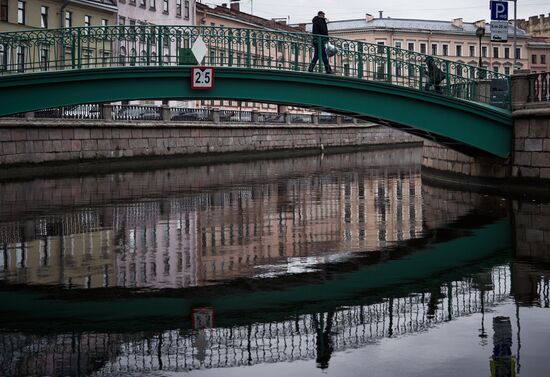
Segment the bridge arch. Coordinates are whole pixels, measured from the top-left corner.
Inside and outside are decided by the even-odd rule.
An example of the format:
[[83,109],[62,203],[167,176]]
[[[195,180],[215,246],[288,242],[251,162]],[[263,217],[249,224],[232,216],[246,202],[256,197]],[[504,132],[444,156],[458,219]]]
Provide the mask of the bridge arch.
[[391,84],[346,77],[289,71],[227,67],[217,67],[215,71],[215,88],[208,91],[195,91],[191,89],[190,80],[191,67],[186,66],[137,66],[131,67],[106,68],[44,72],[1,77],[0,92],[7,93],[0,104],[0,116],[54,107],[96,102],[108,102],[124,100],[173,99],[189,100],[197,99],[237,100],[276,103],[299,106],[352,116],[386,125],[440,143],[458,151],[471,155],[487,154],[505,157],[510,153],[512,141],[512,122],[509,111],[485,104],[462,100]]

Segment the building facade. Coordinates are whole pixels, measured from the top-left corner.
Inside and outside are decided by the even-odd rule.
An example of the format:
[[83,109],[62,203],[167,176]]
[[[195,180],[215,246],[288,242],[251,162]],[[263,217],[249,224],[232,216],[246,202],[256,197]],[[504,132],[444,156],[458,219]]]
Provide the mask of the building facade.
[[534,37],[528,42],[529,62],[529,68],[533,73],[542,72],[550,72],[550,37]]
[[529,20],[517,20],[516,24],[520,29],[524,30],[529,34],[534,37],[550,37],[550,12],[547,16],[543,15],[529,17]]
[[[284,21],[271,20],[249,14],[241,11],[238,2],[232,2],[229,7],[226,5],[211,7],[205,4],[197,3],[196,12],[196,17],[197,25],[218,27],[241,28],[253,28],[276,31],[293,32],[301,32],[305,31],[304,27],[287,25]],[[287,111],[295,113],[301,113],[308,112],[303,109],[295,107],[280,106],[273,104],[251,102],[249,101],[230,101],[204,100],[197,104],[201,107],[213,107],[231,110],[241,110],[246,111],[257,110],[263,112],[283,112]],[[221,59],[228,54],[224,49],[209,48],[208,55],[212,60],[217,59]],[[236,58],[239,59],[238,52]]]
[[[475,22],[464,22],[462,18],[458,18],[451,21],[441,21],[406,19],[395,19],[387,17],[376,18],[367,13],[364,19],[334,21],[328,22],[329,33],[333,37],[363,41],[368,43],[399,48],[440,57],[465,64],[478,65],[480,54],[482,59],[482,66],[500,73],[511,74],[516,60],[516,69],[529,68],[529,59],[527,49],[527,44],[530,38],[526,32],[518,28],[516,48],[514,53],[513,34],[513,25],[509,26],[509,38],[507,42],[491,42],[490,37],[490,26],[483,20]],[[476,33],[478,29],[484,30],[484,36],[480,40]],[[310,23],[306,30],[311,31]]]
[[114,25],[116,21],[117,7],[115,0],[71,0],[67,1],[57,0],[0,0],[0,32],[40,28],[47,29],[53,29],[63,27],[74,27]]
[[179,25],[195,25],[195,0],[118,0],[118,25]]

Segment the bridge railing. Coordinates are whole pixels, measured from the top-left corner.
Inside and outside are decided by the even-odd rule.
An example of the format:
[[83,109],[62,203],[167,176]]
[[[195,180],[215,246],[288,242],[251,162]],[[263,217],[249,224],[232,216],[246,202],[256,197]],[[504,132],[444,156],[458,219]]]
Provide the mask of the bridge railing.
[[527,102],[550,102],[550,72],[539,72],[541,73],[529,74],[527,77],[529,84],[529,91],[528,98]]
[[[327,39],[315,38],[310,34],[236,28],[193,26],[134,25],[34,30],[0,33],[0,76],[55,70],[119,67],[197,65],[190,50],[200,37],[208,48],[202,64],[215,66],[294,71],[307,71],[314,52],[314,43],[320,49],[326,41],[338,50],[330,59],[331,68],[336,75],[351,77],[413,88],[422,91],[432,91],[436,94],[478,102],[488,103],[510,109],[510,80],[509,76],[470,65],[393,47],[331,37]],[[323,72],[322,58],[315,71]]]
[[132,105],[87,104],[44,109],[31,113],[23,113],[12,115],[13,118],[47,119],[90,120],[137,121],[165,121],[231,123],[245,124],[249,123],[256,124],[334,124],[340,123],[349,124],[369,124],[367,121],[350,117],[331,114],[296,114],[287,112],[283,113],[233,110],[220,110],[216,108],[199,108],[156,106]]

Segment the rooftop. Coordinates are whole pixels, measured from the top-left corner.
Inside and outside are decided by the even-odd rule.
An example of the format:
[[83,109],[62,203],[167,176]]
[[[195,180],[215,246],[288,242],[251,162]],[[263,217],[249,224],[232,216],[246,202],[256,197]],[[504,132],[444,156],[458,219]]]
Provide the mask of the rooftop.
[[[474,35],[477,29],[476,22],[462,22],[460,27],[454,25],[452,21],[430,20],[409,19],[389,18],[373,18],[368,22],[366,18],[359,19],[331,21],[327,23],[329,31],[336,32],[341,31],[364,30],[386,29],[414,31],[434,31],[443,33],[464,34],[470,34]],[[521,29],[517,28],[517,35],[520,37],[528,37],[527,33]],[[512,35],[514,31],[514,26],[509,23],[509,34]],[[490,33],[490,24],[485,24],[486,33]],[[312,25],[307,23],[306,30],[311,31]]]
[[304,30],[297,26],[290,26],[285,23],[267,19],[249,14],[238,10],[223,6],[209,7],[208,5],[196,2],[197,14],[206,12],[214,15],[257,26],[262,28],[279,30],[293,32],[303,32]]

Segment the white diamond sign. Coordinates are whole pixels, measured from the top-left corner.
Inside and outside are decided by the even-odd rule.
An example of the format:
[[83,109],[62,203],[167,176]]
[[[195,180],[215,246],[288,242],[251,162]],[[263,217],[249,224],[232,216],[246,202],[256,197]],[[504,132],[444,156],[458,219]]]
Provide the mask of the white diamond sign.
[[202,62],[207,52],[207,47],[202,38],[202,37],[199,36],[194,43],[192,49],[192,51],[198,63],[198,64],[202,64]]

